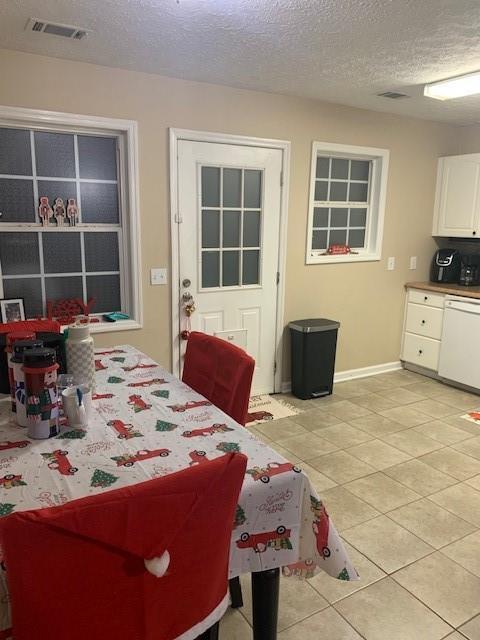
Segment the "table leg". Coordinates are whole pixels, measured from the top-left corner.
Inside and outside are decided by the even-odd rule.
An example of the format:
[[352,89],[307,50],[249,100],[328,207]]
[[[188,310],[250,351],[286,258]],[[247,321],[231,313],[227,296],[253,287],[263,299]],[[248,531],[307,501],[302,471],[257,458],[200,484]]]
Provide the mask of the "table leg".
[[254,640],[276,640],[277,636],[277,628],[280,580],[280,570],[276,568],[274,569],[252,573],[252,596],[253,618],[253,636]]
[[239,608],[243,607],[243,602],[242,591],[239,577],[229,579],[229,588],[231,600],[231,608]]

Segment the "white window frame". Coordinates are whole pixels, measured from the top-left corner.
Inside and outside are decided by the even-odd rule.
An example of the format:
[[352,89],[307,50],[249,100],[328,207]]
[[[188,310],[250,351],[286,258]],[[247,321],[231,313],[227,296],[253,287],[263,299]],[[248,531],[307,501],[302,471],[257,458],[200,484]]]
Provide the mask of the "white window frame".
[[[309,206],[307,230],[306,259],[306,264],[326,264],[348,262],[379,261],[381,257],[389,161],[389,150],[385,149],[314,141],[312,145]],[[318,156],[345,158],[357,160],[367,160],[371,162],[369,204],[367,205],[366,238],[365,248],[353,249],[359,253],[339,255],[320,255],[325,250],[312,250],[313,221],[314,215],[315,197],[316,165]],[[329,207],[328,203],[322,206]],[[336,205],[342,204],[335,201]],[[347,208],[348,203],[344,203]]]
[[[119,194],[121,207],[122,225],[119,235],[119,240],[126,234],[130,239],[128,249],[124,242],[119,242],[120,274],[122,297],[128,301],[130,319],[111,323],[103,321],[90,324],[92,333],[102,333],[143,328],[143,315],[141,269],[140,224],[138,189],[139,180],[138,173],[138,127],[135,121],[14,107],[0,106],[0,126],[9,126],[25,128],[58,131],[81,134],[86,133],[101,135],[119,135],[119,145],[124,152],[119,154],[119,170],[121,177]],[[38,223],[22,223],[23,230],[37,230],[41,228]],[[4,290],[0,282],[0,293]]]

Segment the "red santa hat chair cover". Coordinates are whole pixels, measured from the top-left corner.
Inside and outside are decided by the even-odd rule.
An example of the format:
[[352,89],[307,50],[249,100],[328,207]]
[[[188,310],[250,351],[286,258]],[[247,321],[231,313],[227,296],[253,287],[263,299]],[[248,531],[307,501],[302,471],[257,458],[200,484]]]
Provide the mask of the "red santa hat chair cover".
[[204,396],[241,425],[245,425],[250,395],[251,383],[256,362],[242,349],[219,338],[198,332],[191,332],[188,340],[182,380],[196,391]]
[[241,454],[229,454],[204,464],[136,485],[73,501],[58,507],[15,513],[1,520],[0,529],[11,599],[14,640],[93,639],[114,640],[192,640],[206,631],[221,618],[228,604],[227,582],[229,549],[234,514],[246,467],[246,458]]

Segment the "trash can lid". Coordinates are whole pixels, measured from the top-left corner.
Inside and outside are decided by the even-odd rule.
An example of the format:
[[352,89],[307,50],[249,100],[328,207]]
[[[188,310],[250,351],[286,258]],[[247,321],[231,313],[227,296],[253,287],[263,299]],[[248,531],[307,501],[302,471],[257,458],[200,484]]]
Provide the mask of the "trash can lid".
[[340,325],[338,321],[322,318],[318,318],[316,319],[308,319],[296,320],[289,323],[289,327],[290,329],[304,333],[308,333],[326,331],[338,329]]

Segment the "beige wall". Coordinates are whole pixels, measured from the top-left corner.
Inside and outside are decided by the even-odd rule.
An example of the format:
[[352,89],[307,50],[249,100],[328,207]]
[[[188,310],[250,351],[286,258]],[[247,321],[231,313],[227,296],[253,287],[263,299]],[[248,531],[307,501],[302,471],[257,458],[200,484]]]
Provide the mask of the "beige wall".
[[475,125],[459,127],[458,130],[458,139],[459,149],[458,153],[476,153],[480,152],[480,123]]
[[[430,235],[437,156],[458,152],[456,129],[449,126],[297,98],[197,83],[8,51],[0,51],[0,104],[137,120],[139,125],[140,190],[145,318],[144,330],[97,336],[96,343],[107,345],[129,342],[146,351],[165,365],[170,364],[170,308],[168,287],[150,287],[148,277],[150,267],[169,265],[168,127],[178,127],[290,140],[292,145],[286,289],[285,323],[300,317],[323,316],[341,321],[337,362],[338,371],[398,360],[403,313],[404,281],[426,278],[434,243]],[[329,265],[304,265],[311,144],[312,140],[389,148],[391,152],[382,261],[369,263]],[[418,256],[417,272],[407,270],[410,255]],[[396,270],[386,271],[387,256],[396,256]],[[284,364],[284,380],[289,379],[287,357]]]

